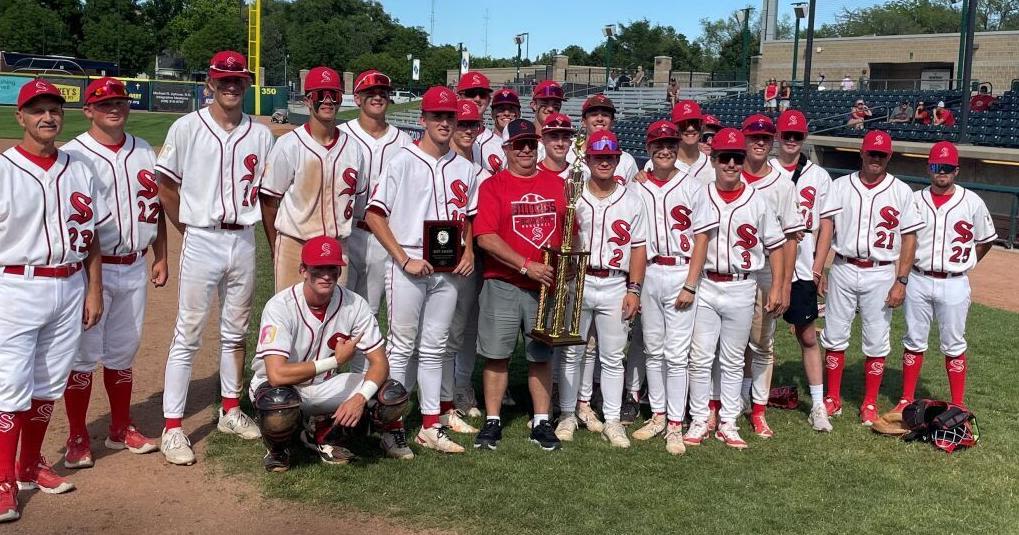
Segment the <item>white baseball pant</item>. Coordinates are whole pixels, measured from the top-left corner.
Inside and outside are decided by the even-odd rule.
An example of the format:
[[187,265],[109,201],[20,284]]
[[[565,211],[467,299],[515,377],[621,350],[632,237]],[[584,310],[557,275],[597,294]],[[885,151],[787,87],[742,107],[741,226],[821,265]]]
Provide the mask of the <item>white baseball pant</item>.
[[98,362],[110,370],[124,370],[132,367],[140,343],[146,307],[148,277],[146,257],[139,257],[132,265],[103,264],[103,313],[100,320],[94,327],[83,333],[79,350],[71,370],[77,372],[93,372]]
[[163,400],[164,417],[169,418],[183,418],[193,361],[199,348],[215,293],[220,303],[220,373],[221,395],[225,397],[239,397],[242,390],[243,367],[245,360],[245,337],[248,327],[254,292],[256,266],[254,232],[252,226],[241,230],[223,230],[214,228],[186,227],[179,268],[180,277],[177,320],[166,366]]
[[389,255],[371,232],[355,227],[344,243],[346,253],[349,259],[347,281],[347,287],[367,300],[373,313],[377,316],[384,296],[387,292],[386,273],[386,263]]
[[772,284],[771,260],[767,260],[763,268],[752,275],[757,284],[750,338],[748,344],[752,383],[752,399],[754,403],[766,405],[770,396],[771,383],[774,364],[774,337],[776,329],[777,319],[764,310]]
[[711,369],[717,353],[720,377],[720,397],[722,406],[718,417],[724,422],[735,422],[742,407],[740,391],[743,377],[744,353],[749,338],[757,283],[752,279],[727,282],[715,282],[704,277],[699,284],[689,364],[689,385],[690,411],[692,419],[706,423],[708,412],[708,403],[711,392]]
[[[339,373],[322,382],[309,385],[297,385],[296,387],[301,397],[301,409],[305,416],[331,415],[348,399],[359,389],[364,379],[364,375],[355,373]],[[260,386],[252,383],[249,387],[249,398],[254,399],[255,393]]]
[[83,271],[66,278],[33,277],[29,275],[0,274],[0,293],[6,302],[0,309],[0,412],[20,412],[30,410],[33,399],[52,401],[58,399],[63,393],[80,344],[83,308],[86,285]]
[[646,364],[649,402],[653,413],[666,413],[671,421],[683,421],[686,409],[688,382],[688,360],[696,314],[696,305],[685,309],[679,309],[674,306],[687,278],[688,265],[669,266],[649,263],[641,298],[643,337],[643,348]]
[[862,349],[865,356],[874,357],[885,357],[890,351],[890,326],[893,310],[885,305],[887,295],[895,279],[895,264],[863,268],[837,259],[829,271],[824,327],[819,341],[826,350],[844,351],[848,348],[853,320],[858,309],[861,317]]
[[945,279],[937,279],[914,272],[910,274],[904,304],[904,313],[906,329],[902,342],[907,350],[921,353],[927,350],[930,327],[936,317],[938,323],[940,342],[940,351],[945,355],[954,357],[963,354],[967,349],[965,331],[971,292],[967,275]]
[[578,393],[578,400],[588,402],[592,399],[593,394],[594,378],[601,376],[601,364],[598,358],[599,348],[597,341],[597,325],[593,324],[588,335],[588,342],[585,347],[583,358],[581,365],[581,384]]

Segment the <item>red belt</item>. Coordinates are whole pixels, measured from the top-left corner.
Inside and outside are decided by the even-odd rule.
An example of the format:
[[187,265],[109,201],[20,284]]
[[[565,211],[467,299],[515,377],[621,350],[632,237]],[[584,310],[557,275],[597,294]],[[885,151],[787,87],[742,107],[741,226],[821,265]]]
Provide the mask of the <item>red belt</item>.
[[[31,269],[33,277],[67,278],[73,275],[82,269],[83,264],[79,262],[73,264],[69,264],[53,267],[48,267],[42,266]],[[3,269],[3,273],[15,275],[24,275],[28,269],[26,266],[7,266]]]
[[230,223],[220,223],[219,228],[223,230],[237,231],[244,230],[246,227],[242,225]]
[[836,254],[836,259],[843,261],[861,268],[872,268],[874,267],[890,265],[894,263],[893,261],[878,261],[848,257],[840,254]]
[[686,265],[690,263],[690,259],[684,257],[663,256],[659,255],[652,258],[651,261],[654,264],[669,266],[680,265]]
[[945,279],[959,277],[965,275],[965,273],[956,273],[933,271],[927,271],[918,269],[914,267],[913,270],[914,271],[928,277],[939,279]]
[[359,229],[363,230],[367,232],[371,232],[370,228],[364,220],[360,220],[355,223],[355,227]]
[[126,265],[131,265],[145,254],[145,250],[142,251],[131,253],[127,255],[117,256],[109,255],[103,255],[101,258],[103,264]]
[[613,276],[619,275],[623,275],[627,272],[621,270],[611,269],[602,269],[588,268],[585,273],[587,275],[599,278],[607,278]]
[[710,280],[714,282],[725,282],[738,281],[747,279],[748,274],[744,273],[722,273],[711,271],[706,271],[705,276]]

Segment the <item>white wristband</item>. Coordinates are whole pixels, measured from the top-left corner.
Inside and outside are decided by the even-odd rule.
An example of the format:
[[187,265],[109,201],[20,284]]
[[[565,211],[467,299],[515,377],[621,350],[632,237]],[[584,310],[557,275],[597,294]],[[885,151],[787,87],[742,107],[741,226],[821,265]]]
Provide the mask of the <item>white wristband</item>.
[[372,399],[378,390],[379,386],[374,382],[370,380],[364,380],[358,391],[362,395],[366,401]]
[[318,359],[314,361],[315,371],[317,375],[336,369],[338,367],[338,363],[334,357],[330,357],[323,359]]

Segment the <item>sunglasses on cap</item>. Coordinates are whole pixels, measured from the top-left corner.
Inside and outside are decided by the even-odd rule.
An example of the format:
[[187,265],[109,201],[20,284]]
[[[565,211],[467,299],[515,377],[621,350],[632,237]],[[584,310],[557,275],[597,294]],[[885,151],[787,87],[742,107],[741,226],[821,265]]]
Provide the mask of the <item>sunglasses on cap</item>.
[[781,134],[782,140],[787,141],[799,142],[805,140],[805,135],[800,132],[785,132]]
[[462,92],[465,97],[471,99],[480,97],[483,98],[487,97],[492,91],[481,88],[473,88],[471,89],[467,89]]
[[320,89],[306,92],[306,98],[310,99],[314,102],[324,102],[328,96],[332,102],[337,103],[341,102],[342,97],[340,92],[332,89]]
[[307,269],[311,277],[316,279],[329,278],[338,278],[340,273],[340,267],[336,266],[309,266]]
[[355,93],[365,89],[380,86],[384,86],[388,87],[391,86],[390,78],[386,75],[378,72],[367,75],[358,82],[353,89]]
[[563,90],[560,86],[549,85],[542,88],[540,91],[533,94],[534,99],[550,98],[557,99],[563,99],[564,95]]
[[703,132],[700,137],[700,143],[704,143],[709,144],[711,143],[716,134],[715,132]]
[[867,156],[874,159],[884,159],[890,156],[889,154],[879,151],[872,150],[865,152]]
[[929,168],[932,174],[950,174],[954,172],[958,169],[958,166],[949,164],[930,164]]
[[128,98],[125,86],[109,81],[108,81],[101,86],[95,89],[88,97],[101,98],[111,96]]
[[237,61],[232,57],[228,57],[228,58],[218,61],[210,66],[211,69],[222,72],[231,72],[236,73],[240,76],[247,76],[248,72],[243,64]]
[[512,142],[511,146],[513,150],[518,151],[529,150],[533,151],[537,150],[538,141],[534,139],[520,139]]
[[724,164],[728,164],[731,162],[737,165],[743,165],[745,158],[745,154],[736,152],[723,152],[716,155],[715,157],[719,163]]
[[590,148],[597,151],[609,150],[614,151],[619,150],[619,146],[617,142],[611,139],[607,138],[602,138],[595,141],[591,143]]

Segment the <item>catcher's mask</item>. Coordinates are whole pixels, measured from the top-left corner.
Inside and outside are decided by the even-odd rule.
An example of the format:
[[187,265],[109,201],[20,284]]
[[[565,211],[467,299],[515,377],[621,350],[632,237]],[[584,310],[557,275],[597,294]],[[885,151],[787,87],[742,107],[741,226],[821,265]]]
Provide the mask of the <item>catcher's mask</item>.
[[918,440],[931,443],[936,447],[950,453],[956,450],[974,446],[980,438],[975,416],[965,408],[954,404],[936,400],[918,399],[903,409],[903,421],[910,432],[904,436],[904,440]]
[[266,447],[273,452],[286,448],[292,436],[298,430],[301,423],[301,398],[296,388],[292,386],[273,387],[269,383],[265,383],[256,390],[253,403],[258,412],[258,422]]
[[373,400],[371,400],[369,410],[374,424],[379,426],[394,422],[406,416],[410,412],[409,393],[401,383],[393,379],[387,379],[379,388]]

